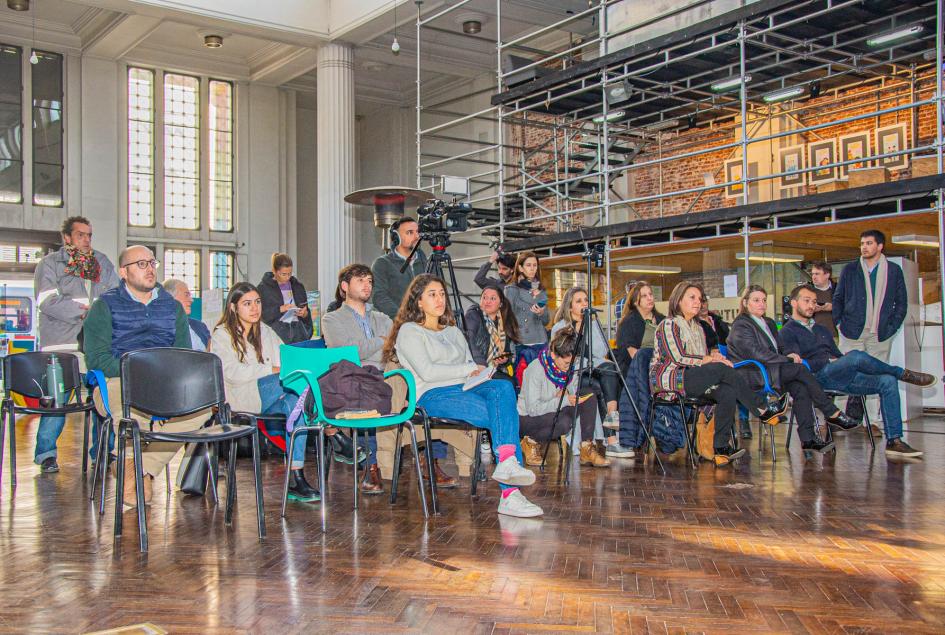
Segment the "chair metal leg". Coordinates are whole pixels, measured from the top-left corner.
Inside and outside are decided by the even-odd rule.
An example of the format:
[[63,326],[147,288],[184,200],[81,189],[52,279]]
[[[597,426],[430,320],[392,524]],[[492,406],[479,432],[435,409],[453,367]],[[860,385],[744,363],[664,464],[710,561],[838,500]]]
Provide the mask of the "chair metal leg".
[[[99,442],[96,467],[93,475],[93,487],[95,482],[94,478],[100,477],[101,481],[101,486],[99,510],[99,515],[104,515],[107,475],[108,452],[107,445],[107,439],[103,439],[103,434],[110,434],[112,429],[113,421],[111,417],[103,419],[100,423]],[[119,459],[116,468],[120,467],[123,459]]]
[[[120,423],[116,440],[118,455],[116,470],[115,516],[113,526],[113,535],[116,540],[122,534],[123,528],[123,497],[125,472],[126,448],[127,439],[125,425]],[[104,495],[101,504],[104,508]]]
[[9,438],[8,442],[9,446],[10,462],[10,472],[11,492],[15,492],[17,481],[17,477],[15,433],[15,408],[11,405],[8,409],[9,429]]
[[2,472],[3,456],[5,439],[7,402],[5,400],[0,407],[0,486],[2,486]]
[[[287,447],[286,460],[286,465],[282,496],[282,506],[281,513],[282,517],[285,517],[287,503],[288,487],[289,480],[291,469],[291,460],[289,457],[293,456],[298,429],[296,427],[289,436],[289,442]],[[321,455],[319,455],[319,465],[321,462]]]
[[[323,534],[327,532],[327,480],[326,475],[327,463],[331,460],[325,456],[325,442],[324,427],[320,427],[317,445],[319,473],[319,482],[321,501],[320,508]],[[355,454],[355,461],[357,457]]]
[[[434,466],[432,454],[432,434],[428,415],[424,412],[423,419],[425,442],[424,452],[427,460],[428,476],[431,494],[431,498],[434,514],[439,514],[437,486],[434,471]],[[419,461],[419,455],[416,455],[417,478],[422,481],[422,473]]]
[[861,395],[857,397],[860,399],[862,407],[865,427],[871,446],[871,451],[875,453],[876,445],[874,436],[872,432],[871,423],[867,409],[867,401],[866,396]]
[[[425,520],[429,518],[429,513],[425,493],[423,486],[422,479],[418,479],[418,489],[421,500]],[[411,421],[407,421],[406,424],[409,428],[411,437],[412,450],[415,457],[419,456],[419,452],[417,442],[416,431]]]
[[166,493],[167,497],[170,498],[171,492],[171,477],[169,465],[168,463],[165,467],[165,471]]
[[257,515],[258,534],[260,539],[264,538],[266,534],[264,515],[264,508],[262,490],[260,463],[260,452],[259,445],[258,430],[254,430],[252,437],[253,467]]
[[91,411],[86,409],[85,413],[83,431],[83,442],[82,465],[82,473],[83,475],[87,474],[89,441],[91,421]]
[[231,440],[228,459],[227,472],[227,484],[226,503],[224,521],[226,525],[232,524],[232,510],[234,501],[236,497],[236,471],[235,466],[237,458],[236,454],[237,448],[237,444],[235,440]]
[[698,455],[694,443],[694,436],[690,436],[688,423],[689,419],[685,411],[685,406],[681,401],[677,400],[677,407],[678,407],[686,438],[687,448],[687,453],[689,457],[689,463],[694,470],[698,467]]
[[[390,498],[390,504],[394,504],[396,501],[400,472],[402,456],[401,437],[404,425],[402,422],[398,427],[395,439],[393,470]],[[418,450],[414,447],[415,454]],[[421,480],[421,490],[422,488],[422,478]]]
[[[132,426],[132,434],[134,461],[137,509],[139,536],[139,545],[142,552],[148,552],[148,538],[146,520],[146,515],[144,493],[144,477],[142,469],[142,463],[143,459],[141,445],[140,432],[137,428]],[[122,492],[116,492],[116,496],[122,496]]]
[[474,450],[475,454],[472,467],[471,478],[470,495],[475,498],[478,487],[479,476],[481,468],[481,447],[486,432],[484,429],[480,429],[477,435]]
[[354,491],[354,510],[358,510],[359,494],[358,465],[358,457],[359,452],[358,443],[358,428],[351,428],[354,457],[353,463]]
[[789,418],[785,449],[789,450],[790,448],[795,417],[794,411],[792,406],[791,414]]
[[219,501],[217,488],[218,484],[218,475],[214,467],[218,465],[216,458],[217,448],[217,443],[208,443],[204,445],[203,459],[208,463],[208,470],[209,488],[211,492],[214,505],[218,505]]

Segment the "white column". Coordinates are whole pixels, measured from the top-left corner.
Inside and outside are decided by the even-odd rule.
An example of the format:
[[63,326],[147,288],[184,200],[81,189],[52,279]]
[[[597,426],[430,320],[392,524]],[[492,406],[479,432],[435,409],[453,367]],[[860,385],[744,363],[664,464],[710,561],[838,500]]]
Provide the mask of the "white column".
[[353,50],[349,45],[330,43],[318,49],[317,74],[317,136],[316,147],[318,187],[317,192],[317,216],[318,222],[317,245],[318,277],[323,307],[332,299],[337,280],[337,273],[341,267],[354,262],[356,252],[353,209],[343,201],[344,196],[355,189],[355,112]]

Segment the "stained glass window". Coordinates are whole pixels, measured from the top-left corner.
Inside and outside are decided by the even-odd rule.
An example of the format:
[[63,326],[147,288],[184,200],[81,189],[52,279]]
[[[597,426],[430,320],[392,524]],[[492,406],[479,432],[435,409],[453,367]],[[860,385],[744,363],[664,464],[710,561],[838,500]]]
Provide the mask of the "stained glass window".
[[199,79],[190,76],[167,73],[164,77],[164,223],[166,227],[181,229],[200,229],[200,177],[199,160],[200,148],[199,139],[200,117]]
[[154,207],[153,203],[154,183],[154,74],[151,70],[139,68],[128,68],[128,222],[130,226],[154,226]]

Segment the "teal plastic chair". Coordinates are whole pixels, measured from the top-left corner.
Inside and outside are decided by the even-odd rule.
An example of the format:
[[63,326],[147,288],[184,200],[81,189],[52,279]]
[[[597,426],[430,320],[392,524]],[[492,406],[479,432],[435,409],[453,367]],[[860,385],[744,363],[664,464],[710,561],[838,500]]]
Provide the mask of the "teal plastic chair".
[[[322,530],[327,531],[326,499],[327,495],[324,450],[325,445],[324,432],[326,425],[351,429],[354,448],[358,442],[358,430],[404,425],[409,429],[418,474],[421,474],[416,433],[412,421],[416,408],[416,390],[414,378],[409,371],[401,369],[384,372],[384,378],[400,375],[407,384],[407,407],[400,413],[381,417],[361,419],[335,419],[328,417],[324,410],[318,379],[327,372],[332,364],[345,360],[361,366],[356,346],[321,349],[282,345],[280,351],[281,358],[280,377],[283,387],[300,395],[309,387],[313,398],[314,406],[311,413],[303,411],[304,422],[295,424],[289,438],[287,456],[292,456],[297,434],[308,431],[318,432],[317,442],[319,482],[321,496]],[[359,480],[358,461],[354,461],[354,510],[358,509]],[[425,518],[429,517],[422,479],[417,478]],[[288,468],[283,489],[282,515],[285,515],[288,485]]]

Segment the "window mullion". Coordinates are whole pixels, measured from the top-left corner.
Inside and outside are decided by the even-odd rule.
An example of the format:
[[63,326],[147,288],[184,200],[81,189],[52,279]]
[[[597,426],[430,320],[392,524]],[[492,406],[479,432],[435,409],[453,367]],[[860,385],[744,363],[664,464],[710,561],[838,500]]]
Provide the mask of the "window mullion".
[[33,197],[33,185],[34,171],[33,167],[32,86],[32,68],[29,58],[33,50],[25,46],[21,58],[22,72],[21,129],[22,133],[21,146],[22,173],[21,192],[21,197],[25,214],[25,228],[34,228],[34,216],[35,207]]
[[199,138],[199,215],[198,219],[200,231],[200,235],[203,240],[210,240],[210,231],[209,200],[213,193],[209,181],[209,142],[210,138],[209,111],[210,105],[209,78],[204,76],[200,80]]
[[164,207],[165,203],[164,146],[164,71],[160,69],[155,69],[154,82],[154,96],[153,100],[154,114],[154,132],[152,136],[152,140],[154,155],[154,183],[153,202],[154,222],[155,230],[162,235],[165,229]]

